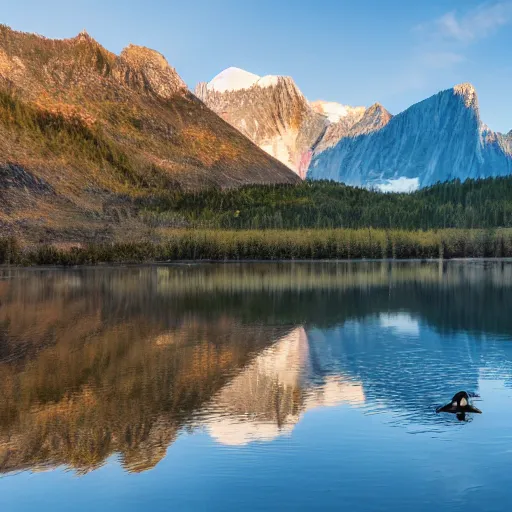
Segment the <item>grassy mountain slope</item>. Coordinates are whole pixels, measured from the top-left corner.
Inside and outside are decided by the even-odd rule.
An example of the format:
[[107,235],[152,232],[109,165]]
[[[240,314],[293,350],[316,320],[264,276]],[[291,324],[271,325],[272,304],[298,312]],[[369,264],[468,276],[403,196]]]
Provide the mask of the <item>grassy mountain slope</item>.
[[261,150],[215,114],[189,92],[180,77],[158,52],[130,45],[118,56],[106,50],[84,32],[68,40],[52,40],[34,35],[16,32],[0,25],[0,228],[5,232],[21,233],[32,238],[56,237],[61,240],[103,236],[109,239],[121,224],[130,232],[138,229],[132,210],[132,198],[152,196],[171,190],[218,186],[224,188],[250,183],[292,183],[298,180],[291,171]]

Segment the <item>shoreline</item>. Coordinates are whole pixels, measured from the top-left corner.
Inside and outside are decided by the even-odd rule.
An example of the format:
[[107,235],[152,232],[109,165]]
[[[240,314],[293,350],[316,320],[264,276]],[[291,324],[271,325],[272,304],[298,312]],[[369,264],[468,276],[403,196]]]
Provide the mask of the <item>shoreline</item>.
[[87,264],[33,264],[29,265],[17,264],[0,264],[0,271],[16,269],[36,270],[69,269],[79,269],[137,267],[170,267],[212,265],[223,265],[270,264],[351,264],[376,263],[403,264],[435,264],[454,262],[463,263],[512,263],[512,257],[458,257],[456,258],[414,258],[404,259],[380,258],[367,259],[363,258],[355,259],[280,259],[268,260],[262,259],[216,260],[212,259],[194,260],[175,260],[133,261],[99,262]]
[[38,265],[64,265],[68,266],[105,263],[163,263],[281,261],[343,261],[366,260],[446,260],[458,258],[503,258],[512,257],[512,228],[462,230],[452,229],[429,231],[380,230],[370,228],[358,230],[342,229],[294,230],[164,230],[153,233],[154,237],[135,241],[90,243],[68,242],[66,246],[55,244],[26,245],[12,237],[0,238],[0,264],[5,263],[25,266]]

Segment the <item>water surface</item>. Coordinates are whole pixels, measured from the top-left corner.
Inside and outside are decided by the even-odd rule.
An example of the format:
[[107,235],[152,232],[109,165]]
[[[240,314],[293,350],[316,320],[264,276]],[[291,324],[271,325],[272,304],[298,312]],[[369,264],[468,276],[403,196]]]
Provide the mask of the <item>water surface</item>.
[[[0,269],[0,510],[312,510],[471,510],[507,511],[511,500],[510,469],[512,462],[512,261],[218,264],[64,269]],[[455,416],[436,414],[435,409],[462,388],[478,395],[474,402],[484,413],[459,421]]]

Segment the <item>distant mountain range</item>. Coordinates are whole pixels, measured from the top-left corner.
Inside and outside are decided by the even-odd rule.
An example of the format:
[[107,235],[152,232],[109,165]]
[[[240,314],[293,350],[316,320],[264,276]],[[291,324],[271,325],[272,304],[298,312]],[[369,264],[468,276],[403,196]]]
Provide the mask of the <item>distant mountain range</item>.
[[302,178],[306,177],[312,157],[333,146],[344,137],[357,135],[375,130],[387,122],[390,115],[384,108],[377,104],[368,109],[364,107],[352,107],[333,102],[320,101],[308,102],[291,77],[270,75],[261,77],[238,68],[231,67],[221,72],[208,83],[198,83],[194,93],[210,108],[267,152],[285,164]]
[[377,103],[370,107],[352,107],[332,102],[307,100],[290,77],[271,76],[261,77],[237,68],[228,68],[208,83],[199,83],[195,94],[217,113],[270,154],[284,163],[303,178],[333,180],[356,186],[375,187],[388,191],[408,191],[440,181],[505,175],[512,173],[512,130],[507,136],[491,131],[480,119],[476,91],[471,84],[462,84],[434,96],[409,108],[394,117],[381,105]]

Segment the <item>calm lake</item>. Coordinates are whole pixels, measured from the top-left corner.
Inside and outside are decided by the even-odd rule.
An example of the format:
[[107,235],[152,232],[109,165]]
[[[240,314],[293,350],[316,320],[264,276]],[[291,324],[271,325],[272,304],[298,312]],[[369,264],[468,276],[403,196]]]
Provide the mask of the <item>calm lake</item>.
[[[509,511],[512,496],[512,261],[496,261],[212,264],[63,269],[0,269],[0,511],[256,510],[441,511]],[[461,389],[478,395],[473,403],[484,412],[459,421],[455,415],[435,413]]]

